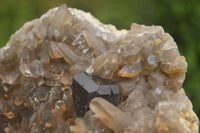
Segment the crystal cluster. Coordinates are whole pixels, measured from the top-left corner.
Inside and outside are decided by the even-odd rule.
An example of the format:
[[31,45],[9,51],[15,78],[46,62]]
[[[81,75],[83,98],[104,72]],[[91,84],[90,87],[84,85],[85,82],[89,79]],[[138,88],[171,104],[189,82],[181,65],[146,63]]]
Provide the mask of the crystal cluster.
[[[130,30],[117,30],[113,25],[104,25],[96,19],[90,14],[73,8],[67,8],[65,4],[57,8],[52,9],[38,19],[33,20],[24,24],[22,28],[12,35],[6,46],[0,49],[0,132],[13,133],[48,133],[52,132],[57,133],[69,132],[80,133],[134,133],[198,133],[199,121],[192,109],[193,108],[182,87],[187,69],[187,63],[184,57],[180,55],[177,46],[172,37],[159,26],[150,26],[140,25],[133,23]],[[89,105],[90,109],[83,117],[77,117],[75,109],[77,103],[73,102],[73,95],[81,95],[81,91],[72,92],[73,76],[83,72],[97,76],[103,79],[113,81],[119,88],[121,97],[120,104],[116,106],[101,98],[93,98]]]

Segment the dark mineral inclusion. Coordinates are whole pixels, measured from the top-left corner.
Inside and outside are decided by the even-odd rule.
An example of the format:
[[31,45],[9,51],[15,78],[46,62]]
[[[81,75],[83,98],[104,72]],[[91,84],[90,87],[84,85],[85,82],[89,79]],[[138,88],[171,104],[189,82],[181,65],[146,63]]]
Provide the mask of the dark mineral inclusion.
[[73,92],[72,94],[74,101],[76,109],[77,116],[82,117],[83,117],[85,113],[89,110],[89,102],[95,97],[101,97],[105,99],[111,103],[118,106],[120,98],[120,94],[118,86],[114,84],[109,80],[106,80],[99,77],[95,75],[90,75],[86,73],[82,72],[77,74],[73,77],[72,92]]

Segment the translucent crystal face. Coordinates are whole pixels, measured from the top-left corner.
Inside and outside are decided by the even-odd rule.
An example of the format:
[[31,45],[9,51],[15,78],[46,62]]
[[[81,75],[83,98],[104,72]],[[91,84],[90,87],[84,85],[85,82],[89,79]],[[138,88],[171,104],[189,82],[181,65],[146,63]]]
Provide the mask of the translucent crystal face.
[[[0,49],[0,119],[4,122],[0,122],[0,132],[28,132],[32,133],[53,132],[57,133],[64,132],[86,133],[90,132],[107,133],[117,132],[134,133],[167,133],[171,132],[182,133],[198,133],[198,119],[192,108],[192,104],[186,96],[182,87],[187,69],[187,63],[184,57],[180,55],[177,46],[172,37],[159,26],[146,26],[133,23],[130,30],[117,30],[113,25],[105,25],[101,23],[90,14],[77,9],[69,8],[64,4],[57,8],[52,9],[38,19],[25,23],[23,27],[12,36],[6,46]],[[79,105],[73,102],[76,94],[80,101],[90,95],[90,91],[95,89],[95,84],[84,96],[81,89],[76,92],[72,92],[73,82],[73,77],[85,71],[89,75],[96,75],[99,79],[92,78],[98,88],[99,86],[108,85],[107,81],[113,82],[119,89],[120,99],[118,107],[101,98],[86,99],[88,112],[82,118],[78,118],[76,111]],[[96,90],[99,95],[105,93],[115,91],[104,88],[100,91]],[[84,78],[80,80],[79,84],[87,79]],[[91,83],[87,80],[87,85],[91,87]]]

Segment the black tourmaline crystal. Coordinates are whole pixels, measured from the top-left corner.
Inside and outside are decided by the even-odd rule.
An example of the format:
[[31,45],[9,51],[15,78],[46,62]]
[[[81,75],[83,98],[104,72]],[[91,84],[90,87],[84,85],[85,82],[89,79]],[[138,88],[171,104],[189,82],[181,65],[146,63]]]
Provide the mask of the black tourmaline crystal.
[[90,75],[86,73],[82,72],[83,73],[76,74],[73,79],[72,89],[73,93],[72,93],[76,109],[77,116],[82,117],[89,109],[89,102],[95,97],[101,97],[105,99],[111,103],[115,105],[118,105],[120,99],[120,95],[118,86],[114,84],[109,80],[106,80],[99,77],[95,75]]

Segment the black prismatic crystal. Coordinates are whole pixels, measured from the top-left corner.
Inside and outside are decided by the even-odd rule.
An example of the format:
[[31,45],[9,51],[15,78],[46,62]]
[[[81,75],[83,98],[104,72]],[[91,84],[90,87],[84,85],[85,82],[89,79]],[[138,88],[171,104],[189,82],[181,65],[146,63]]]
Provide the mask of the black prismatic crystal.
[[77,116],[82,117],[89,109],[89,102],[95,97],[101,97],[105,99],[111,103],[115,105],[117,105],[119,104],[120,96],[119,89],[117,85],[113,84],[110,80],[106,80],[99,77],[95,75],[90,75],[86,73],[82,72],[82,73],[77,74],[73,77],[72,92],[73,90],[72,96],[73,94],[74,104],[75,102]]

